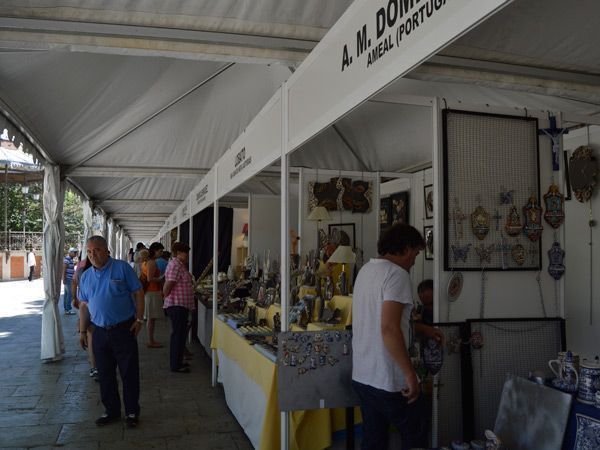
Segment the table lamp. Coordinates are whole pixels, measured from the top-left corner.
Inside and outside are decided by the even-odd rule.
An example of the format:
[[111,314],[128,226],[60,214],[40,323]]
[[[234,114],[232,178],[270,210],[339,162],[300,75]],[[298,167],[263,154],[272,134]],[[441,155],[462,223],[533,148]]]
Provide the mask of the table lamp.
[[342,263],[342,271],[340,275],[340,294],[345,296],[348,295],[348,286],[347,279],[345,271],[345,265],[354,263],[357,257],[350,246],[339,245],[327,261],[333,263]]
[[323,221],[327,221],[331,220],[329,213],[325,207],[321,206],[316,206],[310,213],[306,220],[313,221],[317,221],[317,244],[316,249],[318,254],[320,250],[319,242],[319,238],[320,222]]

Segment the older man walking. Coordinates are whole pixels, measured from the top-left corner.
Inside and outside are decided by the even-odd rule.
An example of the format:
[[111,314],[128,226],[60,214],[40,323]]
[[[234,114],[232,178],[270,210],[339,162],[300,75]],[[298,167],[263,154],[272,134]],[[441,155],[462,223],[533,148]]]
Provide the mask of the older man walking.
[[[87,255],[93,266],[81,276],[79,287],[79,298],[82,308],[89,309],[90,318],[94,326],[93,335],[93,351],[96,361],[100,383],[101,399],[105,409],[104,414],[95,421],[99,427],[119,420],[121,415],[121,406],[116,375],[116,370],[118,366],[123,386],[123,394],[127,427],[137,427],[140,409],[139,402],[140,387],[137,336],[143,325],[144,303],[144,295],[141,283],[133,270],[127,262],[110,258],[106,240],[100,236],[93,236],[87,242]],[[87,346],[87,337],[86,330],[80,330],[80,343],[84,350]]]

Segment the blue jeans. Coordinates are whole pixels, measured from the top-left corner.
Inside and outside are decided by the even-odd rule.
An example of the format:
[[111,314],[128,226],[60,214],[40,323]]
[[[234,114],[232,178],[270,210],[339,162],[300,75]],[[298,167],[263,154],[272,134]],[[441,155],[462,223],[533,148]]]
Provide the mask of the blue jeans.
[[391,424],[401,433],[402,449],[421,448],[428,447],[428,422],[426,410],[426,404],[422,393],[415,402],[408,404],[406,398],[399,392],[387,392],[352,380],[352,385],[359,397],[364,431],[361,450],[379,450],[388,448],[388,433]]
[[64,286],[63,303],[65,312],[71,311],[72,307],[72,291],[71,282],[70,280],[63,284]]

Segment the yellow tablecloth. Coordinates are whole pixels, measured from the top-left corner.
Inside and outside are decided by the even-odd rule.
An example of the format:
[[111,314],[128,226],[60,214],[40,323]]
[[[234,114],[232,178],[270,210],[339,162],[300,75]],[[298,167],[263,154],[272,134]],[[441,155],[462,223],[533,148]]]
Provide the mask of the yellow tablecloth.
[[[248,376],[262,388],[266,398],[266,408],[264,412],[264,420],[260,443],[260,450],[276,450],[280,448],[280,412],[278,408],[277,389],[277,365],[256,351],[245,338],[241,337],[224,322],[217,320],[213,332],[211,348],[219,349],[243,369]],[[322,450],[332,445],[331,437],[333,432],[345,428],[345,422],[344,409],[331,410],[327,409],[320,410],[296,411],[291,413],[290,426],[291,450]],[[355,423],[361,422],[359,414]]]

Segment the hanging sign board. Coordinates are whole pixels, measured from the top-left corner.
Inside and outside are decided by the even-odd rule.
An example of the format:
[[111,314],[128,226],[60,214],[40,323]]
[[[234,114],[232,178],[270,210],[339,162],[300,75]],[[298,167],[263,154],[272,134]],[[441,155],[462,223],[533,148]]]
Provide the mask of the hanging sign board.
[[403,76],[470,29],[512,1],[507,0],[356,0],[347,10],[289,79],[289,144],[286,151],[292,151],[397,78]]
[[243,134],[238,137],[231,147],[220,159],[218,164],[219,169],[217,197],[220,198],[233,190],[277,160],[281,154],[282,109],[281,98],[281,87],[245,130]]
[[199,184],[193,189],[190,196],[191,208],[191,215],[194,215],[213,204],[215,196],[214,193],[214,187],[216,172],[216,167],[213,167],[203,178]]

